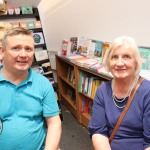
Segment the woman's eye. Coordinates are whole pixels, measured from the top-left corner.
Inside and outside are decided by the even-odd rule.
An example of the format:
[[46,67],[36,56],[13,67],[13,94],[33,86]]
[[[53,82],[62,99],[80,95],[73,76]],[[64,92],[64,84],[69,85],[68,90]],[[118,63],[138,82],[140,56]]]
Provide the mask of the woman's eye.
[[126,55],[123,57],[126,59],[130,59],[130,56]]
[[112,58],[113,60],[118,58],[116,55],[112,56],[111,60]]

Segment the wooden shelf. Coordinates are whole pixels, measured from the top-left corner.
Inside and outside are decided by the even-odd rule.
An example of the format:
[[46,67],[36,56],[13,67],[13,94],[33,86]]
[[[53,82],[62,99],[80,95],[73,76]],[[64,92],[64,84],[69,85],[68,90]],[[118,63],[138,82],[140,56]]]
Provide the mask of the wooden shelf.
[[45,59],[47,60],[37,61],[39,62],[34,62],[33,61],[32,66],[39,65],[44,63],[49,62],[49,59]]
[[66,101],[75,109],[76,109],[76,106],[75,105],[69,97],[61,93],[60,93],[63,98],[65,98]]
[[64,77],[61,76],[59,77],[63,80],[73,88],[75,89],[75,86]]
[[[78,122],[85,126],[87,128],[88,128],[89,120],[91,119],[91,115],[87,113],[80,112],[83,111],[83,104],[84,98],[88,99],[91,104],[93,100],[94,99],[85,94],[81,92],[78,92],[79,90],[80,72],[84,72],[82,73],[89,75],[87,76],[97,77],[98,80],[102,81],[106,81],[110,80],[110,78],[102,75],[92,70],[85,68],[79,66],[69,61],[62,57],[57,55],[56,58],[57,75],[58,85],[58,89],[59,97],[65,105],[72,113],[74,116],[75,114],[78,121]],[[72,88],[75,92],[75,98],[76,96],[75,102],[76,100],[76,107],[74,104],[67,96],[66,92],[68,88]],[[70,68],[74,70],[75,74],[75,85],[73,85],[70,81],[69,83],[67,75],[68,73],[68,68]]]
[[39,16],[38,9],[37,8],[33,8],[33,14],[15,14],[11,15],[7,14],[8,15],[2,15],[0,16],[0,20],[2,20],[7,19],[5,20],[10,19],[17,19],[30,18],[37,18],[37,20],[39,20]]
[[62,102],[67,108],[74,116],[74,117],[78,119],[77,116],[77,111],[76,107],[70,99],[65,95],[61,93],[59,93],[59,97]]
[[46,44],[41,44],[33,46],[36,48],[40,48],[41,47],[46,48]]
[[81,122],[87,129],[88,127],[89,121],[91,118],[91,116],[89,114],[81,113]]
[[40,32],[44,31],[41,29],[43,28],[36,28],[32,29],[29,29],[33,31],[33,33]]

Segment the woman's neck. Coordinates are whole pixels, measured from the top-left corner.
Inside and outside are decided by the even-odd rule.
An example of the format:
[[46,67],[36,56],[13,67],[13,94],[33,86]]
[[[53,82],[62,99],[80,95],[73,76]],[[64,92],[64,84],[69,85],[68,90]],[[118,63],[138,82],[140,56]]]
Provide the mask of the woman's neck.
[[127,96],[130,96],[130,94],[135,85],[138,80],[139,76],[135,76],[137,77],[132,77],[129,79],[122,80],[118,79],[120,80],[116,79],[113,79],[112,84],[112,90],[114,95],[119,98],[123,98]]

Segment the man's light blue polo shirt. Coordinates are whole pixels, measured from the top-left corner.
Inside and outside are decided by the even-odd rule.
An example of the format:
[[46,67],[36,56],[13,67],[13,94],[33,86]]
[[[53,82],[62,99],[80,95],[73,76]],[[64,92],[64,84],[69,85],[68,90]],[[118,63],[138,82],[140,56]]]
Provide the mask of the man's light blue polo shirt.
[[51,84],[48,79],[41,75],[35,72],[31,69],[29,69],[29,74],[27,79],[16,86],[9,81],[4,78],[0,72],[0,119],[2,120],[3,128],[2,132],[0,135],[0,150],[43,150],[44,142],[46,134],[46,130],[44,126],[43,117],[55,116],[59,114],[59,110],[54,92],[53,88]]

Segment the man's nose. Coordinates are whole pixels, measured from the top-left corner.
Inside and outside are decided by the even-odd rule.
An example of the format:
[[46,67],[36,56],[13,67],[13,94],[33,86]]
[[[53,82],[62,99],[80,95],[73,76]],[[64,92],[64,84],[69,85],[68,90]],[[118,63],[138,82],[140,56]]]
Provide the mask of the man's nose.
[[27,56],[25,49],[22,48],[20,52],[20,56]]

